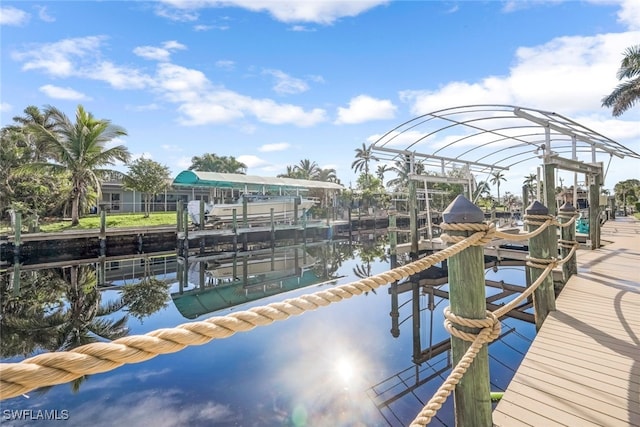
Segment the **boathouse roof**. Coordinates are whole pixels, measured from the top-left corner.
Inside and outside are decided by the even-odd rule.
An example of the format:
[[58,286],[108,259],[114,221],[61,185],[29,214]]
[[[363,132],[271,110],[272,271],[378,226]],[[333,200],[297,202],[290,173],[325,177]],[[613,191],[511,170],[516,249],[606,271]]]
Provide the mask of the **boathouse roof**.
[[173,181],[173,186],[204,187],[231,189],[246,189],[250,191],[272,191],[282,189],[314,189],[341,190],[345,188],[341,185],[336,183],[320,181],[275,177],[268,177],[229,173],[209,172],[187,170],[179,173]]
[[511,105],[469,105],[443,109],[416,117],[397,126],[372,142],[372,151],[381,159],[413,158],[421,162],[425,169],[437,171],[443,175],[450,169],[464,169],[473,173],[484,173],[496,170],[506,170],[514,167],[526,171],[522,166],[530,161],[538,162],[543,158],[566,158],[576,163],[576,168],[583,164],[591,164],[612,158],[631,158],[640,159],[640,154],[574,120],[553,112]]

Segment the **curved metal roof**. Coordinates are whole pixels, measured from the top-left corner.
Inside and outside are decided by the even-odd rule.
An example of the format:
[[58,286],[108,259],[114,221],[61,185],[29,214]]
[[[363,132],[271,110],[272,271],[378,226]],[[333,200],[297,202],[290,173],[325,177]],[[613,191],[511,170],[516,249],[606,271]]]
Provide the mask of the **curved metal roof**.
[[334,183],[328,182],[287,178],[254,176],[249,175],[225,173],[187,170],[179,173],[173,181],[173,185],[179,186],[245,189],[255,191],[285,189],[305,189],[314,188],[336,190],[341,190],[345,188],[342,185]]
[[403,123],[382,136],[372,144],[372,150],[379,157],[395,158],[400,155],[414,155],[416,161],[421,161],[426,169],[439,167],[444,175],[446,169],[469,167],[470,172],[487,172],[493,170],[508,169],[544,155],[560,157],[586,163],[601,161],[598,156],[630,157],[640,159],[640,155],[617,142],[557,113],[510,105],[496,105],[482,104],[449,108],[422,115]]

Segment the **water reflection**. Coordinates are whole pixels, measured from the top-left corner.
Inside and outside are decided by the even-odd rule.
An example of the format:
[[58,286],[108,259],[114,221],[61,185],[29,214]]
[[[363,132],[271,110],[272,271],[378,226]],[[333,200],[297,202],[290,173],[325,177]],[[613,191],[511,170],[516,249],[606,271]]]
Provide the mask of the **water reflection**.
[[[417,276],[361,297],[356,297],[291,319],[227,338],[97,375],[77,384],[80,393],[74,394],[68,385],[51,387],[46,394],[29,393],[29,399],[18,397],[1,402],[4,409],[69,409],[70,418],[66,425],[91,425],[226,426],[393,426],[408,425],[450,371],[449,338],[442,325],[442,310],[447,303],[447,284],[423,286],[430,277]],[[337,242],[234,254],[178,265],[175,254],[105,261],[103,265],[82,265],[21,273],[21,296],[11,296],[12,282],[6,272],[2,274],[1,348],[3,361],[16,361],[42,351],[57,351],[95,340],[110,340],[126,334],[142,334],[161,328],[178,326],[187,319],[199,319],[282,300],[380,273],[390,268],[384,236],[361,237],[357,243]],[[492,390],[504,390],[529,344],[535,328],[522,320],[510,319],[505,322],[503,337],[490,346]],[[521,270],[487,270],[487,279],[521,285]],[[431,425],[453,425],[451,398]],[[486,291],[496,305],[512,297],[500,289]],[[393,261],[403,265],[411,260],[401,254]],[[13,425],[30,425],[27,420]]]
[[[187,319],[194,319],[200,316],[254,301],[270,296],[334,280],[336,262],[327,260],[328,246],[324,244],[319,246],[272,249],[265,251],[254,251],[224,256],[218,255],[208,261],[199,261],[187,266],[189,282],[182,284],[179,291],[171,294],[173,302],[180,313]],[[195,289],[185,290],[190,285],[195,285]]]

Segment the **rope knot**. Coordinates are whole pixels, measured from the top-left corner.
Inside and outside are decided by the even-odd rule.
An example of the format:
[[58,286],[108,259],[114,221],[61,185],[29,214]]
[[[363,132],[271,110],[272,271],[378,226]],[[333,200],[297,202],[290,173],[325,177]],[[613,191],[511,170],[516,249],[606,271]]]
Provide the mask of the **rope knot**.
[[[451,312],[450,307],[445,307],[444,312],[445,320],[444,325],[447,331],[453,336],[469,342],[474,342],[479,339],[479,344],[490,343],[499,337],[501,329],[501,324],[495,314],[487,310],[485,319],[472,319],[459,316]],[[459,326],[480,329],[479,333],[466,332],[459,329],[455,326]]]
[[526,265],[533,268],[546,269],[550,264],[554,269],[559,265],[559,261],[556,257],[546,258],[538,258],[532,257],[528,255],[526,258]]
[[543,215],[525,214],[523,218],[524,224],[531,225],[536,225],[540,226],[547,225],[547,221],[550,225],[554,221],[554,217],[550,215]]
[[[478,233],[483,231],[484,235],[471,245],[479,246],[483,246],[495,238],[496,230],[495,224],[491,223],[441,223],[439,227],[443,230],[464,231]],[[443,232],[440,237],[443,242],[448,243],[458,243],[468,238],[464,236],[453,236]]]

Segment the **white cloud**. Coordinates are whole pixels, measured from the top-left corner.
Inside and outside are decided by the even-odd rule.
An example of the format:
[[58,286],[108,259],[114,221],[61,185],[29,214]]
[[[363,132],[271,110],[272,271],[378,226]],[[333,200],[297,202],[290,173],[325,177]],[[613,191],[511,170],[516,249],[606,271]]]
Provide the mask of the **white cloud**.
[[350,100],[348,108],[338,107],[338,118],[336,121],[337,124],[355,124],[373,120],[390,119],[394,117],[397,108],[391,101],[378,99],[365,95],[360,95]]
[[133,52],[137,55],[145,59],[161,61],[166,61],[170,60],[170,56],[173,51],[178,50],[182,50],[186,49],[186,46],[176,41],[168,41],[163,43],[162,47],[148,46],[141,46],[134,48]]
[[263,166],[268,164],[269,163],[265,160],[260,158],[254,155],[241,155],[236,159],[240,162],[244,163],[247,167],[248,168],[253,168]]
[[38,10],[38,15],[39,19],[45,22],[55,22],[55,18],[48,14],[47,8],[44,6],[35,6]]
[[215,66],[222,69],[227,70],[233,70],[235,67],[235,62],[231,60],[219,60],[215,62]]
[[179,146],[175,145],[167,144],[162,144],[161,147],[164,150],[170,152],[179,152],[183,151],[183,148]]
[[14,108],[11,105],[11,104],[4,102],[0,102],[0,112],[4,113],[9,112]]
[[26,12],[20,9],[10,6],[5,7],[0,7],[0,25],[21,26],[25,24],[29,21],[30,15]]
[[258,148],[258,151],[263,152],[268,152],[283,151],[288,149],[292,146],[288,143],[283,142],[283,143],[264,144]]
[[[349,0],[315,1],[286,2],[274,1],[238,0],[225,1],[213,0],[205,0],[194,2],[185,2],[181,0],[163,0],[164,4],[171,8],[171,12],[165,7],[159,8],[158,14],[173,20],[187,20],[197,18],[193,10],[206,7],[213,7],[234,6],[257,12],[266,12],[279,21],[288,23],[299,22],[310,22],[328,25],[332,24],[337,20],[344,17],[353,17],[377,6],[387,4],[389,0],[361,0],[357,1]],[[182,15],[186,15],[186,19]]]
[[90,98],[86,96],[86,95],[71,88],[65,87],[65,88],[52,85],[48,84],[40,87],[39,90],[51,98],[57,99],[72,100],[89,100]]
[[621,3],[621,7],[618,13],[618,19],[622,24],[626,25],[629,30],[640,30],[640,3],[636,0],[623,0]]
[[614,34],[605,34],[588,37],[560,37],[538,46],[519,48],[509,74],[502,77],[495,76],[487,77],[477,82],[452,82],[438,89],[430,90],[409,90],[400,92],[401,100],[411,103],[411,112],[417,115],[425,114],[449,107],[476,104],[513,104],[557,112],[564,115],[576,114],[600,109],[602,97],[611,91],[617,83],[616,74],[624,50],[640,38],[640,31]]
[[271,70],[264,70],[263,73],[275,77],[276,83],[273,88],[274,91],[279,94],[295,94],[304,92],[309,89],[307,83],[300,79],[290,76],[282,71],[270,69]]
[[193,27],[195,31],[199,32],[204,31],[208,31],[212,29],[213,29],[213,27],[209,25],[196,25]]
[[155,103],[150,104],[134,106],[126,106],[127,110],[139,112],[152,111],[159,110],[160,106]]
[[24,62],[22,69],[26,71],[29,70],[40,70],[48,74],[58,77],[68,77],[73,75],[77,75],[77,71],[79,64],[88,57],[95,61],[96,55],[105,37],[101,36],[88,36],[90,37],[65,39],[57,42],[43,44],[34,46],[30,49],[22,52],[14,52],[11,57],[15,60]]
[[78,70],[78,75],[85,78],[104,81],[108,83],[115,89],[143,89],[153,85],[153,81],[151,77],[136,69],[119,66],[107,61],[104,61],[97,64],[92,68],[86,68]]

